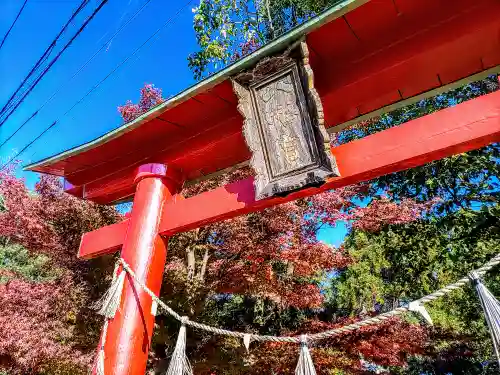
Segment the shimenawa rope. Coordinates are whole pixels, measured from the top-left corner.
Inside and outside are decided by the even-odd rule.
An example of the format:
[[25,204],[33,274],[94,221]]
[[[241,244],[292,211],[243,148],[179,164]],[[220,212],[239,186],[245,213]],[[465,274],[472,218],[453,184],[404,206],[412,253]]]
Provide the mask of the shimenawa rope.
[[[412,301],[405,306],[358,322],[334,329],[314,334],[297,336],[272,336],[252,334],[227,330],[191,321],[185,316],[181,316],[162,301],[141,281],[137,277],[133,269],[121,258],[117,261],[111,286],[97,305],[100,314],[106,316],[99,352],[97,357],[96,370],[96,375],[104,375],[105,344],[109,320],[114,318],[116,312],[120,305],[122,292],[126,273],[128,273],[134,282],[144,290],[152,299],[155,306],[153,315],[156,315],[156,307],[160,306],[165,312],[181,322],[181,326],[175,348],[166,375],[193,375],[191,366],[186,355],[186,325],[216,334],[242,338],[247,352],[251,341],[266,341],[296,343],[300,343],[299,359],[295,371],[295,375],[317,375],[314,366],[308,346],[309,342],[323,339],[340,334],[354,331],[362,327],[377,324],[395,316],[411,311],[419,313],[430,325],[433,321],[423,305],[455,290],[472,281],[476,287],[491,333],[497,357],[500,364],[500,357],[497,350],[500,345],[500,303],[487,289],[481,282],[480,277],[500,262],[500,253],[488,262],[462,279],[422,298]],[[116,275],[121,264],[120,275]]]
[[[135,283],[141,287],[165,312],[173,317],[184,325],[216,334],[234,337],[250,339],[250,341],[266,341],[296,343],[301,343],[301,336],[276,336],[252,334],[241,332],[223,329],[192,321],[180,315],[162,301],[142,282],[137,277],[135,273],[121,257],[117,262],[122,265],[123,269],[131,276]],[[306,335],[308,342],[319,340],[334,336],[339,334],[351,332],[366,326],[378,324],[392,317],[400,315],[408,311],[419,311],[416,309],[410,309],[410,306],[420,305],[422,307],[426,303],[437,299],[461,287],[472,280],[467,276],[453,283],[430,294],[412,302],[407,306],[399,307],[393,310],[361,321],[323,332]],[[500,263],[500,254],[498,254],[481,267],[474,271],[478,276],[482,276],[496,265]]]

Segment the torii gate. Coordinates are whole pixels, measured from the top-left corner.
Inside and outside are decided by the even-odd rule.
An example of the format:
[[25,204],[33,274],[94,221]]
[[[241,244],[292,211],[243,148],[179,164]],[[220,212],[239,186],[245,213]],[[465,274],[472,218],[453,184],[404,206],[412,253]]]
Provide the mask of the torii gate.
[[[206,80],[190,88],[140,117],[88,143],[31,165],[26,169],[65,177],[65,189],[70,194],[106,205],[133,197],[133,209],[129,219],[83,235],[78,257],[88,259],[121,250],[121,255],[150,289],[159,294],[165,262],[168,237],[174,234],[324,191],[360,182],[500,141],[500,92],[490,94],[338,147],[328,146],[328,135],[353,124],[500,71],[500,2],[496,0],[455,0],[451,2],[431,0],[345,0],[340,4]],[[119,311],[110,323],[106,343],[106,375],[144,374],[154,322],[149,296],[126,280]],[[247,163],[250,158],[257,177],[243,180],[185,199],[179,199],[177,194],[185,182],[192,183]]]

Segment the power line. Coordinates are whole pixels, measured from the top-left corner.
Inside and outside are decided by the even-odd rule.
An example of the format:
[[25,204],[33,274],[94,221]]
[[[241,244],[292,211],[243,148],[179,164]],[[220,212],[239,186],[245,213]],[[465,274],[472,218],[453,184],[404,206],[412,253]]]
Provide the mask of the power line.
[[66,50],[68,48],[69,48],[74,41],[81,33],[102,8],[109,0],[102,0],[98,7],[94,11],[85,21],[82,25],[68,42],[63,48],[52,60],[49,64],[30,87],[28,90],[17,103],[4,118],[0,123],[1,127],[15,111],[23,102],[25,99],[37,85],[45,75],[52,67],[55,63]]
[[15,111],[23,102],[25,99],[37,85],[40,81],[65,51],[81,33],[102,8],[109,0],[102,0],[98,7],[94,11],[87,19],[75,34],[63,48],[49,64],[39,76],[36,80],[28,90],[18,102],[10,111],[6,116],[0,123],[1,127]]
[[26,145],[9,160],[0,167],[0,171],[4,170],[7,165],[9,165],[12,160],[16,160],[18,157],[46,133],[56,125],[60,120],[66,116],[78,105],[104,82],[116,72],[117,70],[134,56],[146,45],[164,28],[174,21],[178,16],[188,5],[195,0],[189,0],[172,16],[149,37],[137,48],[128,56],[123,60],[109,73],[101,80],[95,85],[61,116],[50,125],[46,128],[36,137]]
[[11,104],[15,97],[23,87],[28,80],[48,57],[57,43],[62,34],[66,31],[67,28],[78,14],[82,11],[84,7],[88,4],[89,0],[83,0],[77,9],[73,13],[69,19],[57,35],[49,45],[45,51],[29,72],[27,76],[23,80],[15,92],[14,92],[0,111],[1,116]]
[[2,48],[8,36],[15,25],[20,16],[24,9],[28,0],[25,0],[22,6],[14,20],[10,27],[6,33],[0,44],[0,49]]
[[39,110],[36,110],[33,114],[18,127],[0,146],[0,149],[13,137],[32,119],[38,114]]
[[43,63],[49,56],[52,51],[56,45],[59,39],[76,17],[88,4],[90,0],[82,0],[78,8],[74,11],[69,19],[59,32],[46,49],[45,51],[39,59],[35,64],[16,90],[11,96],[8,101],[0,111],[0,115],[4,113],[6,109],[11,103],[17,94],[23,87],[27,81]]
[[0,149],[13,137],[50,102],[56,95],[82,71],[120,32],[134,20],[151,1],[152,0],[147,0],[140,9],[139,9],[121,26],[117,30],[80,68],[63,84],[61,84],[45,102],[24,122],[5,140],[0,145]]

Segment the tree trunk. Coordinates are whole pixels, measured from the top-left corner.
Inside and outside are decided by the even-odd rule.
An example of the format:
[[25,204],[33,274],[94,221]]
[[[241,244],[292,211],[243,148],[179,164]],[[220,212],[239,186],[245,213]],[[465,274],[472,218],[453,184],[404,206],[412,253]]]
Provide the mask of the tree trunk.
[[209,257],[208,246],[205,249],[205,250],[203,258],[202,263],[198,277],[199,281],[202,282],[204,281],[205,273],[206,273],[206,269]]
[[187,280],[189,284],[192,280],[193,280],[194,276],[196,260],[194,246],[189,246],[186,250],[187,270]]
[[194,279],[195,274],[196,260],[196,256],[195,252],[196,246],[198,240],[199,232],[199,228],[194,231],[194,237],[193,239],[187,247],[186,250],[187,272],[187,281],[188,285],[190,285]]

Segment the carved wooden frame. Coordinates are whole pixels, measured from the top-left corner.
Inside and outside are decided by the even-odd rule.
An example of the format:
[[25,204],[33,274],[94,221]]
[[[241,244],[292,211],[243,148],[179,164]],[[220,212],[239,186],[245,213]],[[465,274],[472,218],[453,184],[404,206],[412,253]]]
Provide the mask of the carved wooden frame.
[[[307,45],[302,41],[297,48],[288,49],[282,56],[265,60],[256,66],[252,72],[245,73],[233,79],[233,87],[239,101],[238,108],[244,119],[243,134],[252,153],[250,164],[256,173],[255,182],[256,198],[261,199],[276,195],[283,195],[307,186],[320,186],[329,177],[339,175],[335,161],[331,155],[329,137],[324,127],[322,103],[314,86],[313,73],[309,63]],[[279,102],[278,109],[271,113],[274,124],[269,121],[266,113],[262,111],[262,100],[259,90],[266,90],[274,93],[280,91],[282,96],[288,95],[291,101],[283,106],[283,100],[276,99],[273,103]],[[270,135],[272,127],[278,129],[274,132],[282,135],[279,139]],[[293,86],[293,96],[281,87]],[[293,118],[292,125],[284,125],[286,119]],[[288,57],[299,52],[299,59]],[[276,88],[273,92],[269,87],[274,84]],[[279,96],[270,94],[274,99]],[[280,123],[276,126],[276,118]]]

